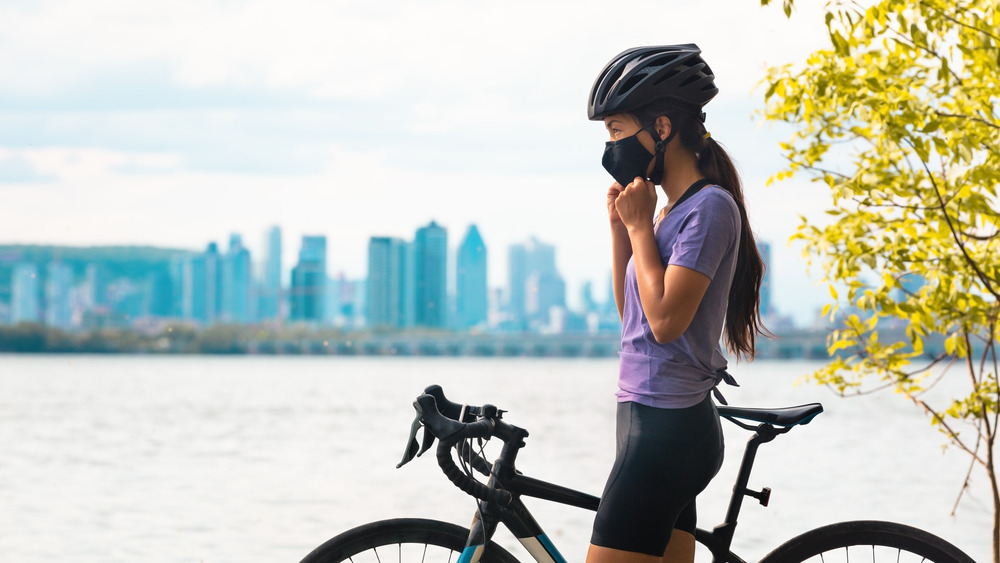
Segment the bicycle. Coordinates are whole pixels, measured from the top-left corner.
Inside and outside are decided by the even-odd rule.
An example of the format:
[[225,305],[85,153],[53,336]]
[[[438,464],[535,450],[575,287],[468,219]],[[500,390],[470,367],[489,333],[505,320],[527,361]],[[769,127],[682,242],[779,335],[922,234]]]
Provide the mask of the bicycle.
[[[413,518],[383,520],[356,527],[328,540],[306,556],[301,563],[441,561],[464,563],[518,563],[518,559],[491,539],[502,523],[538,563],[566,563],[563,557],[520,499],[525,496],[595,511],[600,501],[599,497],[524,475],[514,465],[528,432],[503,420],[504,411],[492,405],[472,406],[448,401],[439,385],[431,385],[413,402],[416,413],[400,467],[429,450],[438,439],[436,455],[440,468],[455,486],[478,500],[478,508],[469,529],[443,521]],[[866,520],[834,523],[804,533],[784,543],[762,558],[758,563],[799,563],[808,561],[885,563],[892,562],[974,563],[972,559],[955,546],[926,531],[898,523]],[[770,409],[718,406],[719,416],[753,433],[746,445],[724,522],[709,531],[698,528],[695,539],[712,553],[713,563],[747,563],[730,549],[744,498],[751,497],[767,507],[772,489],[749,490],[749,479],[759,446],[798,426],[807,424],[824,411],[818,402],[798,406]],[[483,441],[497,437],[503,444],[500,455],[492,465],[483,456]],[[488,478],[485,484],[473,478],[473,469]],[[419,443],[416,437],[421,427],[425,430]],[[455,462],[453,451],[457,452],[462,468]]]

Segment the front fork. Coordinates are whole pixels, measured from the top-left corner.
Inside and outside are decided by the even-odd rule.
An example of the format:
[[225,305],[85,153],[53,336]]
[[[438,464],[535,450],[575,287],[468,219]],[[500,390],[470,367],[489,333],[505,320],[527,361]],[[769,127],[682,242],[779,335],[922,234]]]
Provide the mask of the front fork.
[[515,496],[510,507],[502,508],[488,502],[479,502],[479,509],[473,517],[468,541],[458,563],[478,563],[482,557],[486,546],[492,538],[500,522],[504,523],[529,554],[539,563],[566,563],[565,559],[530,514],[519,497]]
[[486,545],[489,544],[500,522],[504,524],[538,563],[567,563],[563,557],[547,537],[521,500],[520,495],[503,485],[516,475],[514,464],[519,449],[524,446],[523,438],[527,437],[527,432],[522,429],[516,429],[518,435],[505,442],[500,456],[492,466],[487,486],[492,489],[501,488],[510,491],[513,496],[510,507],[502,507],[488,501],[480,501],[470,527],[470,533],[465,548],[458,563],[479,563]]

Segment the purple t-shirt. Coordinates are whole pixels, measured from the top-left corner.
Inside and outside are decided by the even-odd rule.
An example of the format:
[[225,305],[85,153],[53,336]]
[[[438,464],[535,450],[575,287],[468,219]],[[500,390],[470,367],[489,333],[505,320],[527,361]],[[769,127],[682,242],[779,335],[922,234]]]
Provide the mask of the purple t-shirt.
[[662,345],[655,340],[641,306],[633,258],[628,262],[625,279],[623,319],[618,398],[619,402],[632,401],[657,408],[685,408],[698,404],[718,383],[727,365],[720,343],[727,307],[729,293],[738,254],[741,226],[739,211],[731,195],[720,187],[709,185],[700,190],[654,225],[654,234],[664,266],[673,265],[689,268],[708,276],[711,281],[690,325],[678,339]]

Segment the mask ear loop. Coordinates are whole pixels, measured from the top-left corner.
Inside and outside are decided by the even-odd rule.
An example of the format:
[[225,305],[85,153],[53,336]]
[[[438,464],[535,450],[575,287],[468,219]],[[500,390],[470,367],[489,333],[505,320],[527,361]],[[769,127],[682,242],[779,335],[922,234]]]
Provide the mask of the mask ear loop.
[[656,184],[662,182],[665,166],[664,164],[666,147],[678,132],[678,128],[673,127],[666,139],[659,139],[659,134],[653,126],[646,129],[656,141],[654,156],[655,161],[653,170],[648,180]]
[[[656,160],[652,173],[648,180],[655,184],[662,181],[665,165],[664,163],[666,147],[679,131],[679,127],[672,127],[671,132],[666,139],[659,140],[659,134],[655,128],[655,122],[646,127],[647,131],[656,141],[654,157]],[[692,114],[704,124],[706,119],[706,112],[695,112]],[[704,136],[706,140],[711,137],[707,130]]]

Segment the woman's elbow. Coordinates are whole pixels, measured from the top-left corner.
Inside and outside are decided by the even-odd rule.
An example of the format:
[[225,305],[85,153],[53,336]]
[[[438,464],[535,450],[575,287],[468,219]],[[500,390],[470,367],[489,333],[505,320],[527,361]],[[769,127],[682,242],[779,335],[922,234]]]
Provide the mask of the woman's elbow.
[[650,324],[650,326],[653,336],[657,343],[662,345],[667,344],[679,338],[686,327],[679,327],[677,323],[672,323],[668,321]]

